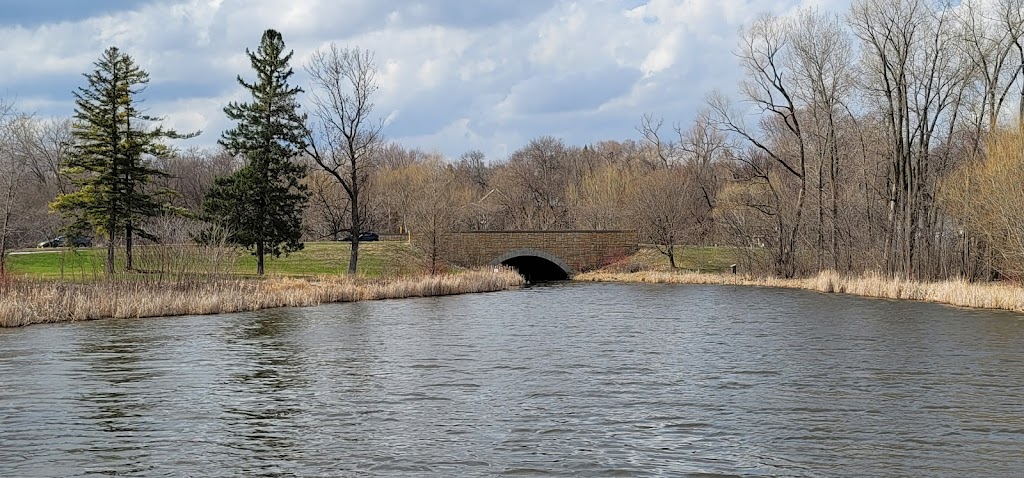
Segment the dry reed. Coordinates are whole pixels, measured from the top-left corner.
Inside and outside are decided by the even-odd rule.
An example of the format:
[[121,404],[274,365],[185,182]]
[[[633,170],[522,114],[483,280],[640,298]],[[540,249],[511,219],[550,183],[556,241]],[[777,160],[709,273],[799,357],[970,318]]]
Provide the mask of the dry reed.
[[304,279],[273,277],[262,280],[227,279],[204,281],[166,283],[150,281],[115,280],[88,284],[77,283],[9,280],[0,281],[0,327],[12,327],[40,323],[76,321],[106,318],[131,318],[228,313],[279,307],[310,306],[326,303],[446,295],[498,291],[520,286],[524,281],[515,271],[504,268],[488,268],[455,274],[374,280],[343,277],[325,277],[314,279]]
[[652,283],[741,285],[805,289],[828,293],[841,293],[867,297],[935,302],[964,307],[996,309],[1024,312],[1024,288],[1004,283],[973,283],[961,280],[950,280],[938,282],[923,282],[889,278],[875,273],[861,276],[844,276],[833,271],[824,271],[813,277],[798,279],[763,278],[724,274],[655,272],[611,273],[598,271],[576,275],[575,280],[597,282],[629,282]]

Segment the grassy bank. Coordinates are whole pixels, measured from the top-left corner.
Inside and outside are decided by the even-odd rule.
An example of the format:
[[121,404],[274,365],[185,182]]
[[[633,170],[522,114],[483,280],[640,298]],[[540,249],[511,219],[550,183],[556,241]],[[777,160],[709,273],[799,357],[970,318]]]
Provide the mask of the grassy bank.
[[935,282],[922,282],[887,278],[879,275],[844,276],[832,271],[823,272],[814,277],[799,279],[755,278],[732,274],[654,271],[622,273],[596,271],[577,275],[574,280],[596,282],[630,282],[653,283],[745,285],[805,289],[828,293],[841,293],[867,297],[935,302],[964,307],[999,309],[1024,312],[1024,288],[1004,283],[972,283],[958,280]]
[[[740,253],[734,248],[728,247],[704,246],[678,246],[673,254],[677,267],[684,270],[706,272],[728,272],[731,265],[738,262]],[[635,253],[616,265],[616,269],[622,271],[644,271],[659,270],[668,271],[670,266],[667,256],[657,250],[654,246],[644,245]]]
[[447,275],[376,279],[322,276],[318,278],[272,277],[264,279],[229,279],[175,283],[123,280],[83,283],[16,279],[0,282],[0,326],[10,327],[41,323],[77,321],[105,318],[130,318],[227,313],[279,307],[308,306],[336,302],[447,295],[504,290],[522,285],[524,279],[512,270],[488,268]]
[[[49,279],[90,280],[103,276],[106,249],[40,249],[21,251],[8,257],[8,267],[11,274],[22,277]],[[303,250],[276,258],[268,256],[265,265],[267,274],[297,277],[312,277],[324,275],[341,275],[347,272],[351,245],[346,242],[315,242],[306,244]],[[361,242],[358,269],[360,275],[368,277],[383,277],[413,273],[419,269],[420,253],[407,243],[397,241]],[[143,270],[207,269],[209,264],[183,263],[191,258],[209,258],[211,254],[198,246],[136,246],[135,255],[136,267]],[[240,276],[253,276],[256,269],[255,257],[243,251],[237,250],[217,265],[218,273]],[[118,250],[118,261],[123,261],[123,251]]]

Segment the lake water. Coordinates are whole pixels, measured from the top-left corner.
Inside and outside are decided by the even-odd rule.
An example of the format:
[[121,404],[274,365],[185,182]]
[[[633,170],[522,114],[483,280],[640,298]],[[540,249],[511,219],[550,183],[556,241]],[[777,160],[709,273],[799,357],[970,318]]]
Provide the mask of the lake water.
[[566,283],[492,294],[341,304],[215,316],[103,321],[0,329],[0,476],[495,476],[1021,476],[1024,472],[1024,315],[960,309],[931,304],[874,300],[802,291],[745,287]]

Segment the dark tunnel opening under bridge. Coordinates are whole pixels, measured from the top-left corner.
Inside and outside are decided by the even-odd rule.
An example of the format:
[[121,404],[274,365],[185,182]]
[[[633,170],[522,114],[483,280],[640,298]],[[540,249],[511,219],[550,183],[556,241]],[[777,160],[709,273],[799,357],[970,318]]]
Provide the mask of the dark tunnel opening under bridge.
[[569,280],[569,272],[557,263],[539,256],[525,255],[521,255],[501,261],[501,264],[514,268],[517,272],[525,278],[528,283]]

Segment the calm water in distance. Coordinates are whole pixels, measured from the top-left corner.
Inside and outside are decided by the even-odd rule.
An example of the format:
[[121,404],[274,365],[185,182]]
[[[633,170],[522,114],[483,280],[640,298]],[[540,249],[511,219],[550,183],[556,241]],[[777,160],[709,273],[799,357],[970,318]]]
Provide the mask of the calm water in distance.
[[329,305],[216,316],[107,321],[0,329],[0,476],[906,476],[1021,476],[1024,472],[1024,315],[960,309],[931,304],[872,300],[802,291],[743,287],[568,283],[492,294]]

